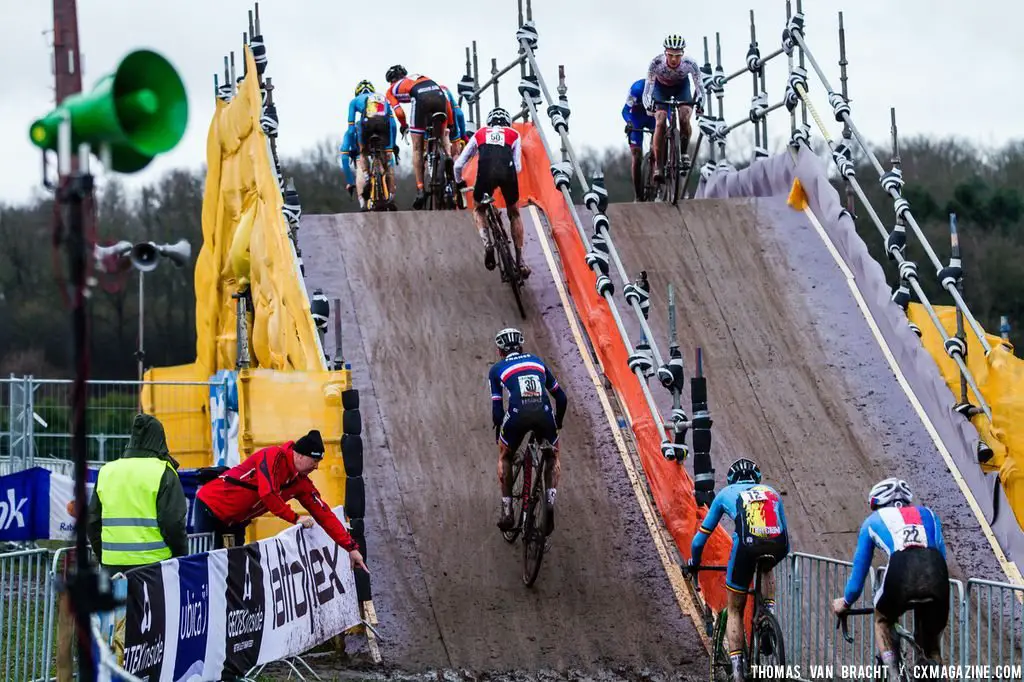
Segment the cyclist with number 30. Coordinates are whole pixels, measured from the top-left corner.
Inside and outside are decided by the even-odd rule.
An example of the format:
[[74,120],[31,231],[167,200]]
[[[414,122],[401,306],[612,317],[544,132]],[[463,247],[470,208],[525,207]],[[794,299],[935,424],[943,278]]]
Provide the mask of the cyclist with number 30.
[[833,600],[833,611],[841,617],[859,598],[870,570],[875,547],[882,549],[889,558],[881,588],[874,595],[875,621],[875,637],[882,661],[890,670],[890,679],[898,679],[895,663],[894,642],[890,641],[890,629],[908,609],[915,612],[914,638],[927,658],[936,663],[941,659],[940,638],[947,625],[949,613],[949,588],[945,546],[940,523],[935,513],[927,507],[911,505],[912,493],[904,480],[888,478],[875,485],[869,493],[869,502],[872,512],[861,526],[851,572],[843,596]]

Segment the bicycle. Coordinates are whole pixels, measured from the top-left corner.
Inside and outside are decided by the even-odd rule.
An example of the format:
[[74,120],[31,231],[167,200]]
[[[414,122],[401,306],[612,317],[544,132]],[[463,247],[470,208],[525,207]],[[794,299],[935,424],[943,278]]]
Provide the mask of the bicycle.
[[668,115],[666,123],[666,130],[668,134],[667,152],[668,154],[664,169],[663,181],[658,189],[658,197],[662,200],[677,205],[681,191],[681,179],[689,173],[689,168],[683,168],[682,159],[686,154],[686,150],[681,149],[680,133],[677,118],[677,108],[681,106],[693,106],[697,104],[696,100],[679,100],[672,96],[666,101],[656,100],[655,104],[668,106]]
[[386,172],[382,158],[381,140],[379,135],[373,133],[369,138],[367,144],[369,175],[364,192],[367,210],[374,211],[383,210],[387,211],[396,210],[394,198],[388,186],[386,178]]
[[536,582],[547,545],[548,530],[546,526],[545,506],[547,493],[547,476],[554,454],[551,445],[545,441],[540,441],[532,431],[526,448],[515,455],[513,462],[513,494],[512,499],[513,517],[518,524],[511,530],[501,532],[506,542],[513,544],[521,533],[523,537],[524,557],[522,580],[527,587],[532,587]]
[[442,112],[436,112],[432,115],[430,127],[425,136],[425,148],[426,162],[424,170],[424,185],[426,189],[427,208],[431,210],[448,209],[456,209],[457,201],[455,187],[453,160],[446,154],[440,142],[443,138],[447,116]]
[[[897,679],[901,682],[912,682],[917,679],[914,666],[926,664],[931,662],[925,655],[923,650],[917,642],[913,634],[896,621],[889,626],[890,640],[894,646],[894,664],[899,671],[899,675]],[[874,607],[851,608],[841,615],[837,615],[836,629],[841,629],[843,637],[848,643],[854,643],[854,638],[848,632],[847,617],[852,616],[875,614]],[[907,605],[923,605],[934,603],[932,598],[907,601]],[[877,660],[881,666],[881,654],[876,654]],[[872,638],[875,630],[872,626]]]
[[[762,572],[761,566],[765,562],[776,563],[776,556],[764,555],[757,559],[753,589],[746,592],[754,595],[754,611],[752,624],[744,649],[744,679],[751,680],[753,665],[780,667],[785,667],[785,645],[781,627],[775,615],[766,608],[761,588]],[[710,681],[714,682],[731,680],[732,664],[726,648],[725,635],[728,616],[728,609],[723,609],[716,618],[711,636],[712,652],[710,659]],[[696,592],[700,589],[695,574],[699,571],[728,571],[728,566],[700,566],[684,566],[684,571],[690,573]]]
[[498,267],[502,282],[508,283],[511,287],[521,318],[526,319],[526,314],[522,296],[522,289],[524,285],[522,274],[515,260],[513,248],[510,238],[503,225],[500,214],[494,206],[494,197],[486,194],[480,204],[486,207],[486,225],[490,235],[491,243],[494,247]]

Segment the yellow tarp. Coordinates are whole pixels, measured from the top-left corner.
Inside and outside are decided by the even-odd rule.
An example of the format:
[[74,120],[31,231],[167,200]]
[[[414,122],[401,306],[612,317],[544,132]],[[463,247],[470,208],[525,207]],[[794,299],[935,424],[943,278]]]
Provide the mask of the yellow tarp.
[[[1006,496],[1020,525],[1024,528],[1024,360],[1014,356],[1012,346],[997,335],[985,334],[992,351],[986,356],[979,340],[968,327],[965,334],[968,347],[967,364],[992,412],[991,424],[983,413],[971,419],[983,441],[993,449],[993,457],[982,467],[987,471],[997,471]],[[938,365],[947,384],[955,396],[960,399],[960,374],[958,366],[945,352],[941,337],[922,305],[911,303],[907,315],[922,330],[922,342]],[[956,333],[956,314],[953,306],[935,306],[937,314],[948,336]],[[977,406],[978,402],[968,386],[968,401]]]
[[[337,371],[307,372],[293,372],[266,370],[250,370],[239,373],[239,404],[240,408],[239,449],[242,458],[261,448],[297,438],[313,428],[320,430],[325,446],[325,454],[318,470],[310,476],[326,501],[333,506],[343,504],[346,479],[340,446],[343,414],[341,393],[349,388],[349,372]],[[273,516],[266,515],[255,520],[249,532],[249,539],[266,538],[282,530],[288,525]],[[307,514],[294,500],[291,505],[300,514]]]
[[236,302],[231,298],[242,282],[250,284],[255,312],[250,335],[253,366],[273,369],[319,371],[324,369],[318,338],[282,211],[283,199],[275,173],[268,142],[259,124],[262,108],[260,89],[252,54],[246,47],[245,55],[249,74],[240,84],[237,95],[229,104],[218,99],[208,135],[206,179],[202,220],[204,242],[196,262],[195,283],[197,302],[197,363],[209,375],[220,369],[234,369],[236,356]]
[[[345,475],[340,449],[343,414],[341,392],[349,388],[349,371],[327,371],[283,210],[283,198],[274,169],[269,141],[258,124],[263,109],[257,71],[250,49],[244,49],[248,76],[240,83],[237,96],[228,104],[218,99],[207,137],[207,172],[202,213],[203,243],[195,265],[196,317],[196,362],[178,367],[149,369],[145,378],[153,382],[178,381],[207,382],[217,370],[236,368],[236,293],[250,289],[254,310],[247,321],[252,369],[239,371],[239,451],[242,459],[261,447],[299,438],[311,428],[320,429],[326,446],[325,459],[312,478],[331,507],[344,503]],[[186,468],[212,465],[211,425],[207,384],[189,385],[157,384],[147,388],[142,401],[144,410],[158,416],[164,424],[172,452]],[[272,517],[258,518],[250,530],[250,539],[263,538],[280,530],[283,524]]]

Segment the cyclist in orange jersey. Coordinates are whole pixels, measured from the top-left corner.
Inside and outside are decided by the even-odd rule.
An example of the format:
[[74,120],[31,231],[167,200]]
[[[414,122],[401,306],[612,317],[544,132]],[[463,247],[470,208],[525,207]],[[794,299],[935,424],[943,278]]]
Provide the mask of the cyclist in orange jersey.
[[[408,132],[412,133],[413,165],[417,189],[416,198],[413,206],[417,209],[422,208],[425,198],[423,182],[424,168],[424,136],[434,114],[439,112],[445,114],[445,121],[435,132],[442,144],[446,154],[450,159],[451,151],[448,136],[448,126],[454,119],[449,100],[439,84],[428,77],[418,74],[409,74],[402,65],[394,65],[386,71],[386,79],[390,85],[387,92],[387,99],[394,111],[400,125],[400,132],[403,136]],[[408,119],[401,104],[409,104],[410,114]]]

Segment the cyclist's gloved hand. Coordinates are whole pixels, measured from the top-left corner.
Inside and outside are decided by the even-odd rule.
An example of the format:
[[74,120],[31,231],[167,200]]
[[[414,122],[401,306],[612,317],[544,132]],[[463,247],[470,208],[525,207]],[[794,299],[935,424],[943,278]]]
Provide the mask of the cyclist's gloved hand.
[[350,197],[354,197],[355,189],[355,185],[351,184],[347,184],[346,187],[346,191],[349,193]]
[[395,164],[398,165],[400,161],[400,159],[399,148],[397,144],[392,149]]
[[403,138],[405,138],[408,132],[408,125],[401,125],[399,130],[400,134]]
[[[456,181],[456,189],[460,191],[466,188],[467,186],[467,182],[463,179]],[[499,428],[501,427],[497,427],[495,428]]]
[[633,130],[632,126],[630,123],[626,123],[624,131],[626,135],[630,135]]
[[840,597],[832,601],[832,606],[833,610],[836,615],[841,615],[846,612],[849,608],[849,606],[846,602],[844,597]]

